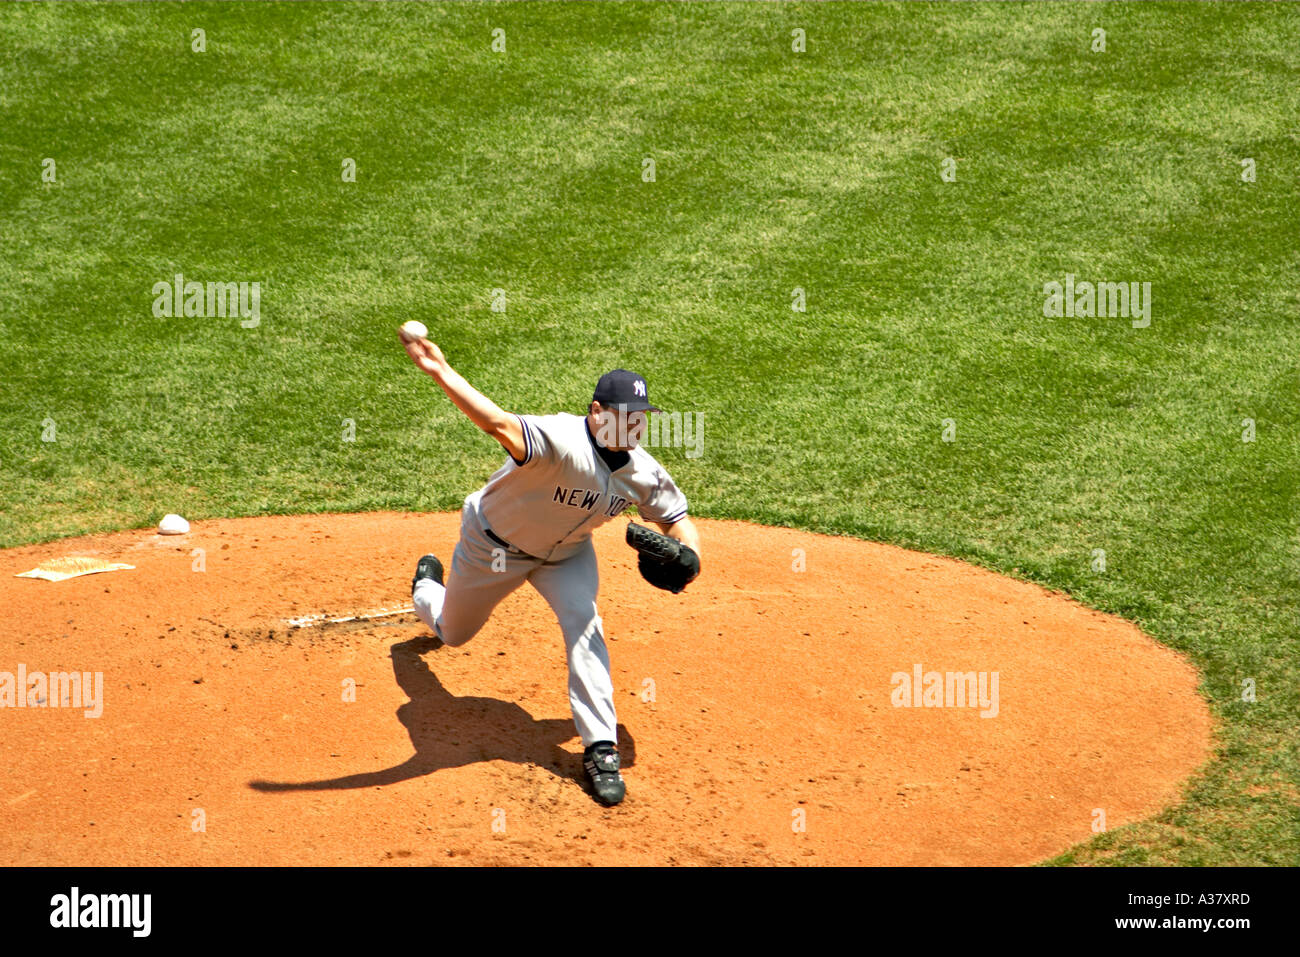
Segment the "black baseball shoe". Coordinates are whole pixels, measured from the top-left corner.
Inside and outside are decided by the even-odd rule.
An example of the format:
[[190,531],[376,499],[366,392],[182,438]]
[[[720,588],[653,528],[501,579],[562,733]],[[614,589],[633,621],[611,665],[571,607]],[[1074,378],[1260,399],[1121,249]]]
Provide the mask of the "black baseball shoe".
[[584,752],[583,766],[592,785],[593,792],[598,800],[607,806],[615,805],[622,801],[625,795],[625,783],[619,772],[620,766],[620,758],[615,744],[608,741],[593,742]]
[[419,559],[414,577],[412,581],[412,596],[418,582],[423,579],[433,579],[440,584],[444,584],[444,572],[442,564],[437,557],[431,554],[426,554]]

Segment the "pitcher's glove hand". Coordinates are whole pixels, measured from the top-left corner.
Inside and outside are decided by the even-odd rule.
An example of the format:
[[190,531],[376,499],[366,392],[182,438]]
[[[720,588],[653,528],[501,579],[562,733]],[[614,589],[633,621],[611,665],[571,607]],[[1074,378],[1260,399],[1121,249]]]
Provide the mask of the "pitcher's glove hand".
[[626,539],[628,544],[638,552],[638,568],[644,579],[656,587],[678,594],[700,574],[700,562],[697,553],[688,546],[670,537],[630,521],[627,528]]

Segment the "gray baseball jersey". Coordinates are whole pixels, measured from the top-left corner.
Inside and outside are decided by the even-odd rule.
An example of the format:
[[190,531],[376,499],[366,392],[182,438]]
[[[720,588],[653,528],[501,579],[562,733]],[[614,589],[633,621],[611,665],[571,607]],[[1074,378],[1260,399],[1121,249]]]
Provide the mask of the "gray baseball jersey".
[[668,525],[687,515],[687,499],[653,456],[639,446],[614,461],[628,463],[613,471],[604,459],[621,455],[597,448],[584,416],[561,413],[544,416],[520,415],[526,450],[523,460],[508,459],[482,489],[481,508],[489,529],[511,544],[532,556],[555,561],[571,554],[597,528],[635,504],[642,519]]
[[445,587],[429,579],[418,581],[413,595],[416,613],[449,647],[464,644],[479,631],[497,604],[525,581],[531,582],[555,612],[566,642],[571,710],[584,747],[605,739],[617,743],[617,725],[609,660],[596,601],[600,579],[590,533],[634,505],[646,521],[671,524],[687,515],[687,500],[661,465],[641,447],[618,453],[598,447],[583,416],[564,413],[546,416],[521,415],[526,453],[521,460],[509,458],[484,487],[465,498],[460,534]]

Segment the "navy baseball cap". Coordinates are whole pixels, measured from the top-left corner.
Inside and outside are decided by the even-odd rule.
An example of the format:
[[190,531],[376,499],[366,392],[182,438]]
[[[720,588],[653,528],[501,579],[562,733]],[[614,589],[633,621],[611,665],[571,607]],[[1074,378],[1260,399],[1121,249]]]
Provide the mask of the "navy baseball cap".
[[641,411],[660,412],[661,410],[649,403],[644,377],[623,369],[615,369],[601,376],[596,385],[592,400],[608,407],[621,407],[628,411]]

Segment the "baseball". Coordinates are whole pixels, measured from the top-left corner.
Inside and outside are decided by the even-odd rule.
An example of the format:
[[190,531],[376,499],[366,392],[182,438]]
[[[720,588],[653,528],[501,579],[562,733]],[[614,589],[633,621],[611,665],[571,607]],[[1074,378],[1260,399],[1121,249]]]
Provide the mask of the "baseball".
[[400,327],[399,334],[404,342],[413,341],[417,339],[422,339],[427,337],[428,333],[427,327],[421,322],[417,320],[411,320],[406,322]]

